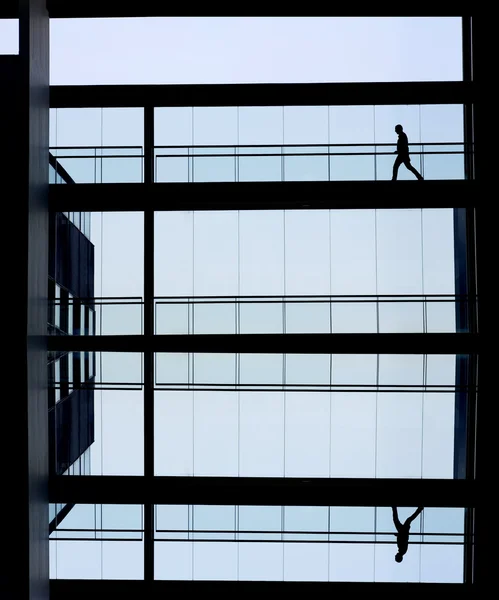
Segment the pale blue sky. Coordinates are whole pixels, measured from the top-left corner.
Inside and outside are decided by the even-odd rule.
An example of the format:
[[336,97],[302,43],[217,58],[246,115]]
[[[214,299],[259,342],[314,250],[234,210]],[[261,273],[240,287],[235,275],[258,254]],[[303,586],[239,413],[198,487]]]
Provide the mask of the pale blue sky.
[[[377,81],[417,81],[458,80],[462,78],[461,50],[461,18],[456,17],[165,17],[160,18],[108,19],[54,19],[51,23],[51,83],[55,85],[66,84],[90,84],[265,83]],[[16,51],[17,34],[15,22],[0,22],[0,53]]]

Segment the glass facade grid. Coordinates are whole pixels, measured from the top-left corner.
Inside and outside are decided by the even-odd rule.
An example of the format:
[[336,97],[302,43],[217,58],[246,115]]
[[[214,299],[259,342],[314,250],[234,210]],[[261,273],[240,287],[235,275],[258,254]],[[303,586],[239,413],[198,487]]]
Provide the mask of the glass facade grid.
[[[233,477],[454,478],[467,433],[459,420],[476,390],[472,378],[472,358],[452,355],[379,355],[153,352],[75,352],[57,359],[49,366],[55,404],[88,378],[97,394],[96,441],[65,469],[64,475],[142,475],[151,465],[143,461],[153,437],[155,475]],[[86,305],[63,286],[54,284],[49,324],[65,335],[133,336],[164,335],[452,333],[469,331],[467,291],[457,285],[465,246],[458,246],[456,227],[457,210],[283,211],[240,212],[234,211],[156,212],[148,225],[141,211],[124,217],[75,212],[65,213],[71,223],[96,244],[99,290]],[[155,579],[215,580],[463,582],[465,509],[427,509],[414,533],[414,548],[401,570],[394,563],[389,507],[356,510],[352,507],[261,507],[179,505],[154,507],[157,525],[152,542],[144,539],[143,529],[126,528],[118,517],[111,528],[56,529],[51,538],[51,576],[65,578],[144,579],[144,550],[152,543]],[[393,162],[393,121],[403,121],[410,132],[412,162],[427,179],[464,179],[463,105],[339,107],[155,107],[154,172],[155,182],[340,181],[389,179]],[[144,181],[144,110],[97,109],[55,109],[56,129],[53,151],[57,163],[73,174],[75,183],[132,183]],[[112,220],[126,242],[121,249],[113,247],[108,227]],[[117,556],[135,561],[131,572],[118,566]],[[50,183],[66,183],[56,169],[50,167]],[[349,227],[359,235],[351,241],[337,234]],[[65,507],[50,506],[52,520]],[[119,517],[123,505],[116,505],[109,514]],[[438,575],[432,566],[435,562],[446,564]],[[102,542],[97,555],[88,542]],[[148,250],[148,234],[154,237],[154,251]],[[356,458],[347,465],[341,458],[347,453]],[[363,531],[345,525],[361,522]],[[413,178],[401,168],[400,179]],[[153,305],[155,318],[144,317]],[[365,129],[351,126],[360,119]]]

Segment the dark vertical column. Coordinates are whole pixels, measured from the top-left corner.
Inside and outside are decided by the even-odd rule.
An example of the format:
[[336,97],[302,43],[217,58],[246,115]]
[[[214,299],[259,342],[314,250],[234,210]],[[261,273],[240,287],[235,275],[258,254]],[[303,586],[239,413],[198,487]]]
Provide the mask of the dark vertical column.
[[496,183],[491,178],[496,174],[490,163],[492,156],[489,150],[490,128],[495,119],[497,108],[492,112],[490,103],[495,100],[492,84],[495,76],[490,67],[491,36],[492,26],[485,26],[485,17],[470,17],[471,33],[471,61],[473,88],[476,100],[473,113],[473,125],[476,190],[475,196],[476,282],[478,300],[477,309],[478,330],[481,338],[478,362],[478,390],[476,408],[476,448],[474,465],[480,503],[475,511],[474,525],[475,547],[473,566],[474,583],[484,592],[495,585],[495,572],[490,567],[490,558],[493,554],[494,537],[490,535],[490,518],[498,508],[494,495],[487,492],[494,479],[494,459],[496,454],[497,420],[494,400],[495,396],[494,375],[497,371],[494,332],[496,328],[497,310],[494,302],[496,294],[495,258],[497,254],[497,221],[495,204],[491,199],[490,191]]
[[[454,262],[456,303],[455,307],[456,323],[456,332],[468,332],[470,328],[470,303],[467,299],[469,290],[470,265],[468,259],[467,209],[458,208],[453,210],[454,236]],[[455,399],[454,442],[454,478],[465,478],[467,474],[467,434],[469,430],[468,416],[469,401],[470,397],[467,387],[470,382],[469,373],[470,357],[466,355],[456,355],[456,373],[455,382],[456,386]]]
[[[144,334],[147,339],[151,340],[154,333],[154,211],[146,206],[144,213]],[[144,354],[144,474],[146,478],[154,478],[154,355],[152,350],[146,347]],[[153,185],[154,125],[154,107],[146,106],[144,110],[144,153],[145,157],[144,176],[144,185]],[[145,503],[144,508],[144,577],[146,581],[152,581],[154,577],[153,505]]]
[[4,60],[0,61],[0,76],[2,80],[1,116],[3,149],[0,154],[3,177],[0,183],[4,220],[3,242],[5,246],[2,254],[5,281],[10,292],[4,311],[7,321],[8,332],[4,338],[5,352],[4,373],[15,379],[12,397],[4,404],[3,453],[2,484],[6,530],[4,534],[9,546],[3,557],[0,597],[4,600],[44,600],[49,598],[48,487],[49,458],[48,437],[47,354],[46,349],[48,280],[48,230],[49,52],[49,21],[45,0],[19,0],[19,55],[11,58],[7,83],[4,88]]
[[[473,141],[473,104],[468,103],[463,106],[464,114],[464,155],[465,161],[464,165],[465,171],[465,179],[474,179]],[[463,75],[463,81],[470,82],[473,80],[472,56],[472,28],[471,17],[462,17],[462,43]]]
[[[467,310],[458,310],[457,331],[463,331],[465,323],[468,331],[477,333],[476,274],[475,208],[468,209],[455,209],[456,257],[456,266],[460,274],[456,278],[456,293],[466,293],[468,297]],[[475,384],[477,376],[477,355],[472,355],[466,360],[467,367],[464,363],[465,357],[457,357],[457,383],[466,381],[470,385],[465,404],[462,399],[463,393],[456,392],[456,423],[462,424],[466,414],[466,452],[464,457],[460,446],[459,464],[460,476],[465,473],[467,478],[475,479],[475,459],[477,400]],[[475,126],[474,121],[476,104],[468,103],[463,106],[464,140],[464,161],[465,179],[475,179]],[[471,16],[462,16],[462,43],[463,81],[473,84],[474,76],[473,24]],[[471,585],[474,580],[475,547],[472,542],[475,525],[475,510],[467,507],[465,515],[464,582]]]

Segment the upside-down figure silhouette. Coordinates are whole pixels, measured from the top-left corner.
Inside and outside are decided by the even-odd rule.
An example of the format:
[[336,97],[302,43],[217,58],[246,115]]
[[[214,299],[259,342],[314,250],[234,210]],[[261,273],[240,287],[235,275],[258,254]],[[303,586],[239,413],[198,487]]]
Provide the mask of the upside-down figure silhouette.
[[395,556],[395,561],[400,563],[408,549],[409,537],[409,533],[411,524],[424,509],[424,507],[418,507],[416,511],[402,523],[400,521],[398,515],[397,507],[392,507],[393,521],[397,530],[397,534],[395,534],[397,539],[398,552]]

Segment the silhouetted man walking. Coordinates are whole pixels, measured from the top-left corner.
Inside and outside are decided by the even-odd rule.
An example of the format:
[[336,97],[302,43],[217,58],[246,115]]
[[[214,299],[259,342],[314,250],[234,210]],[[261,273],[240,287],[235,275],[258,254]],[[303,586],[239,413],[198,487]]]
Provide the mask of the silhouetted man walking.
[[398,170],[401,164],[404,164],[407,169],[413,173],[419,180],[423,180],[423,178],[419,172],[412,166],[409,154],[409,149],[408,138],[403,129],[402,125],[398,124],[395,127],[395,131],[398,135],[397,148],[395,152],[397,156],[393,166],[393,170],[392,181],[397,180]]
[[397,535],[396,533],[398,550],[395,556],[395,562],[402,562],[404,554],[407,552],[408,548],[410,525],[424,509],[424,507],[420,507],[409,517],[402,524],[398,517],[397,507],[392,507],[393,521],[397,530]]

